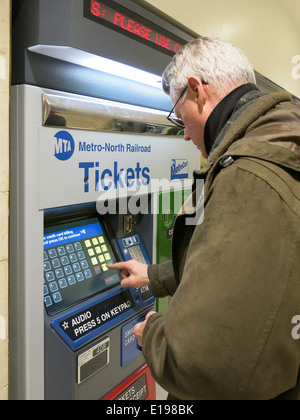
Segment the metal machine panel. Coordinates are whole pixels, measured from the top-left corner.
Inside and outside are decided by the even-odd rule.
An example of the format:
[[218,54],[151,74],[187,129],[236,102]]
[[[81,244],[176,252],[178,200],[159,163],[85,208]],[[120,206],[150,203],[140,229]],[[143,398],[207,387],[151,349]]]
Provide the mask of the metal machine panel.
[[[76,204],[79,199],[81,203],[92,201],[102,201],[122,196],[130,196],[136,194],[148,194],[171,188],[182,188],[184,180],[186,187],[191,185],[192,171],[198,167],[199,155],[195,153],[193,144],[184,142],[182,137],[174,136],[174,129],[164,122],[167,114],[162,111],[158,111],[100,100],[89,101],[86,97],[54,95],[49,92],[45,95],[42,91],[35,87],[34,94],[42,96],[44,103],[44,127],[39,128],[39,209]],[[52,118],[52,125],[60,118],[64,125],[75,127],[84,126],[85,130],[64,129],[64,127],[49,127]]]

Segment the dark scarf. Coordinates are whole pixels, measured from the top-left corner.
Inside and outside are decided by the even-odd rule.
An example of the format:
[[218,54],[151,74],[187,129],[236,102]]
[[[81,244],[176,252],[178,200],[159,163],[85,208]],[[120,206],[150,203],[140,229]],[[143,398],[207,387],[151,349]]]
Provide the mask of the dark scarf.
[[247,107],[262,94],[257,87],[257,86],[251,83],[247,83],[235,89],[222,99],[214,109],[210,115],[206,123],[204,133],[204,139],[206,151],[208,155],[221,141],[230,125],[225,123],[231,123],[241,114],[236,112],[242,108],[244,112],[244,106],[247,105]]

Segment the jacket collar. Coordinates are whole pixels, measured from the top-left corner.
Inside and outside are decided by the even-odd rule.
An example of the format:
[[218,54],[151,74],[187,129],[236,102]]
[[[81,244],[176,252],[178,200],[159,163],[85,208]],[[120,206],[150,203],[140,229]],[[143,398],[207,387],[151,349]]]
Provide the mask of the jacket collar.
[[[218,145],[219,135],[230,118],[233,113],[236,114],[238,107],[243,106],[243,102],[247,103],[252,100],[253,95],[245,95],[251,92],[259,92],[254,95],[255,100],[261,94],[257,86],[251,83],[247,83],[238,87],[232,91],[225,97],[218,104],[211,113],[206,123],[204,133],[204,139],[206,151],[208,155]],[[244,97],[243,101],[240,100]]]
[[201,179],[205,180],[205,186],[204,197],[206,201],[208,196],[207,192],[214,178],[216,170],[218,170],[220,160],[222,159],[231,145],[243,137],[248,127],[256,121],[260,117],[282,102],[292,101],[292,96],[288,92],[282,91],[262,96],[250,103],[250,106],[236,118],[234,118],[234,114],[228,122],[228,127],[225,135],[221,142],[211,153],[204,168],[199,171],[194,171],[194,179],[193,192],[184,204],[179,214],[192,215],[199,204],[197,198],[196,187],[197,180]]
[[227,124],[228,128],[226,133],[218,146],[210,154],[204,168],[199,171],[194,172],[195,177],[203,178],[209,171],[223,156],[232,144],[243,136],[248,127],[260,117],[282,102],[291,101],[292,97],[290,93],[284,91],[280,91],[259,97],[250,103],[250,106],[235,119],[235,114],[231,117]]

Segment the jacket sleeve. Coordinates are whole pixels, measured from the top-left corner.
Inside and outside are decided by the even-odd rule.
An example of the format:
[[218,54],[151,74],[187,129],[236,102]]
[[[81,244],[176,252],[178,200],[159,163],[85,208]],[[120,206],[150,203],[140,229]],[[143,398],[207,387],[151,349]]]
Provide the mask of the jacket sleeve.
[[168,296],[173,296],[177,286],[174,275],[172,261],[170,260],[158,265],[150,265],[148,268],[148,275],[153,295],[158,298]]
[[[144,356],[155,380],[170,393],[180,399],[270,399],[295,386],[300,361],[300,343],[291,337],[291,319],[299,310],[299,235],[299,219],[291,228],[291,215],[278,194],[261,178],[237,168],[233,164],[218,175],[213,185],[212,193],[206,206],[203,223],[196,228],[190,243],[181,281],[171,301],[166,315],[155,314],[150,317],[145,327],[142,339]],[[298,263],[298,274],[293,277],[293,266]]]

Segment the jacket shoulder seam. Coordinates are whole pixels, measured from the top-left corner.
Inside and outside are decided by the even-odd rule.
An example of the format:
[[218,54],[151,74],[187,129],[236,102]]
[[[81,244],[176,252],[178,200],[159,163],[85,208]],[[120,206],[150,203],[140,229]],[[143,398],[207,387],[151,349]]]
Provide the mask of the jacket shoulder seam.
[[[288,180],[281,177],[278,170],[285,171],[278,167],[278,165],[268,162],[264,162],[257,159],[245,157],[242,157],[234,161],[233,165],[243,170],[251,173],[255,175],[265,181],[281,198],[295,215],[300,219],[300,198],[289,183]],[[289,175],[285,172],[286,174],[285,178]]]

